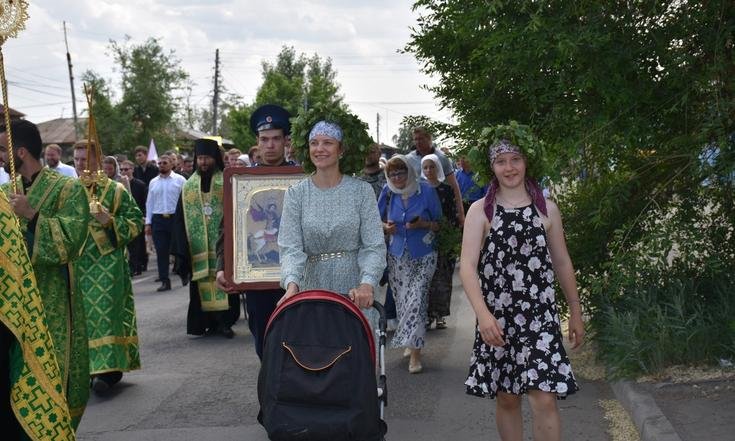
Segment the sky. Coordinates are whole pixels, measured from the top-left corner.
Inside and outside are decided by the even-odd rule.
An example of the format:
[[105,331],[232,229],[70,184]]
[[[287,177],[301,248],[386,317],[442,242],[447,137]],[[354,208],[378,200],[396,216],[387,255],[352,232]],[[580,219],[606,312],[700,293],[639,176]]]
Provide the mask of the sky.
[[10,106],[26,114],[26,118],[37,123],[61,117],[72,117],[72,104],[62,22],[66,21],[67,37],[74,70],[77,112],[81,117],[86,107],[80,78],[85,70],[92,69],[110,81],[116,89],[119,85],[119,76],[108,48],[110,39],[121,42],[129,35],[133,43],[140,43],[151,37],[159,38],[164,49],[173,50],[194,84],[191,102],[198,107],[212,106],[215,49],[220,49],[222,83],[227,90],[240,96],[244,102],[251,102],[262,81],[261,61],[274,61],[283,45],[293,46],[298,53],[313,54],[331,58],[345,101],[356,114],[370,125],[370,134],[376,139],[376,118],[380,115],[380,141],[390,145],[403,116],[421,114],[445,122],[452,122],[451,112],[439,108],[438,101],[422,86],[435,84],[434,80],[422,73],[413,55],[398,52],[410,38],[410,27],[415,25],[418,13],[411,10],[412,2],[403,0],[324,0],[320,1],[292,0],[274,2],[247,0],[117,0],[31,0],[26,29],[3,45]]

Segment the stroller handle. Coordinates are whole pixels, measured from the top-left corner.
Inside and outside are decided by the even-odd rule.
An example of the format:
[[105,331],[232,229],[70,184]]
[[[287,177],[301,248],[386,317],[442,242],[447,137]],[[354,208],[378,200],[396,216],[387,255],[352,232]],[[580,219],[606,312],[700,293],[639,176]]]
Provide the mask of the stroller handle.
[[387,322],[385,310],[384,306],[379,302],[374,300],[372,306],[374,308],[378,311],[379,315],[379,328],[382,332],[386,332],[387,326]]

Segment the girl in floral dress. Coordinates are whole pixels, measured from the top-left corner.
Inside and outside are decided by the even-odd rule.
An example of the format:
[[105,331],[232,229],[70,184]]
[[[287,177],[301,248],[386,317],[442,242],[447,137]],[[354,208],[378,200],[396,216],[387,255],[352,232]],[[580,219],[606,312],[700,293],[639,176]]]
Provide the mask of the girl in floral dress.
[[472,204],[465,220],[460,269],[460,275],[464,289],[477,317],[477,329],[466,386],[468,394],[496,398],[496,421],[501,440],[523,440],[521,406],[522,394],[528,394],[533,420],[534,440],[559,440],[561,435],[560,420],[556,399],[578,391],[578,387],[563,345],[553,283],[556,274],[569,306],[569,338],[574,349],[583,343],[584,331],[573,266],[566,247],[560,212],[556,204],[544,198],[538,184],[526,175],[527,160],[520,148],[507,140],[500,139],[490,147],[488,154],[494,177],[486,196]]

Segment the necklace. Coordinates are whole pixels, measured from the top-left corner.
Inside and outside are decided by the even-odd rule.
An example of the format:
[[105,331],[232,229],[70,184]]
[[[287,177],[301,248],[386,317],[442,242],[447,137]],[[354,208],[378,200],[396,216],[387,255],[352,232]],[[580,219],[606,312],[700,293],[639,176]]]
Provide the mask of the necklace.
[[527,205],[529,199],[527,195],[523,197],[523,198],[516,202],[511,201],[503,197],[498,195],[497,198],[502,202],[503,206],[507,205],[514,209]]

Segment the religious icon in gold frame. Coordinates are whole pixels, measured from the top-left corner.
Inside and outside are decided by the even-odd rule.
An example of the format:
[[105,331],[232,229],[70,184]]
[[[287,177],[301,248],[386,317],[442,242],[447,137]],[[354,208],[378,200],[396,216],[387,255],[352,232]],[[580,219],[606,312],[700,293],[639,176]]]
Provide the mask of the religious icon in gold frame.
[[277,241],[284,196],[287,189],[305,178],[302,168],[298,166],[278,167],[257,166],[259,167],[230,167],[225,169],[224,204],[225,278],[242,290],[259,290],[278,288],[280,280],[280,259]]

